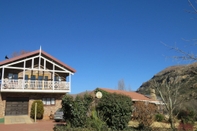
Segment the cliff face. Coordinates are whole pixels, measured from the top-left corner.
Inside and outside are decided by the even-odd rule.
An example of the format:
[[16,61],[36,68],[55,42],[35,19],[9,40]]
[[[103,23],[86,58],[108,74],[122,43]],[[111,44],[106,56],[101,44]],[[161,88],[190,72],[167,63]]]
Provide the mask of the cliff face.
[[192,63],[194,64],[186,65],[182,65],[169,67],[163,70],[157,74],[153,76],[150,80],[142,84],[137,91],[138,92],[144,94],[150,94],[150,88],[153,87],[153,81],[155,81],[161,84],[165,84],[166,82],[170,82],[175,80],[179,83],[181,87],[180,92],[180,94],[193,96],[196,97],[197,91],[197,63]]

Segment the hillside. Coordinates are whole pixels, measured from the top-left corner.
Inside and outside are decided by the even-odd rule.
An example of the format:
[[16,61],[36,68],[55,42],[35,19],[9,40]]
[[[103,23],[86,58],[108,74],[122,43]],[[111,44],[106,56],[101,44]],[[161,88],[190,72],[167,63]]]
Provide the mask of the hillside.
[[176,79],[174,78],[178,78],[178,84],[179,82],[181,87],[180,94],[193,96],[196,97],[197,91],[197,63],[193,63],[193,64],[186,65],[172,66],[167,68],[156,74],[148,81],[142,84],[137,91],[138,92],[146,95],[149,94],[150,94],[150,88],[153,87],[152,82],[153,80],[161,84],[164,84],[167,80],[167,82]]

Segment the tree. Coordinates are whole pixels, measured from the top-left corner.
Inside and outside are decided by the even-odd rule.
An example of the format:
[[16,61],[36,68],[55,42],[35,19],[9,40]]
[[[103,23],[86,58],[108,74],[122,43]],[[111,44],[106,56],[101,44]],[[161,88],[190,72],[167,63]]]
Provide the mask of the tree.
[[122,79],[118,81],[118,90],[126,90],[125,87],[124,79]]
[[37,110],[36,115],[36,119],[42,119],[43,118],[44,110],[43,102],[40,100],[36,100],[32,103],[31,110],[31,114],[30,112],[31,118],[33,118],[34,120],[35,114],[35,106],[37,102]]
[[74,97],[67,95],[65,95],[62,100],[62,106],[64,114],[64,118],[68,124],[69,122],[71,126],[72,127],[85,127],[88,117],[87,115],[91,104],[93,100],[93,97],[91,95],[87,94],[86,94],[82,96],[77,95],[75,99],[72,98]]
[[196,8],[191,1],[192,0],[188,0],[189,5],[192,7],[194,13],[197,13],[197,9]]
[[[193,53],[189,53],[186,51],[179,48],[175,46],[170,46],[164,43],[163,42],[164,45],[173,50],[176,52],[178,52],[178,53],[182,55],[180,56],[173,56],[174,59],[188,60],[193,61],[197,61],[197,55]],[[193,11],[189,11],[187,12],[197,14],[197,6],[196,8],[194,4],[192,3],[195,3],[190,1],[192,0],[187,0]],[[193,46],[197,45],[196,43],[192,45],[195,45]],[[194,40],[195,42],[197,41],[195,40]]]
[[180,91],[181,87],[179,82],[178,81],[179,78],[177,77],[173,79],[171,76],[171,79],[166,79],[168,80],[163,83],[160,83],[156,81],[154,81],[154,87],[159,95],[160,96],[165,108],[167,113],[169,117],[169,121],[172,129],[175,130],[176,130],[175,123],[176,123],[175,119],[179,112],[176,111],[177,108],[180,108],[183,103],[189,100],[190,100],[189,96],[180,95]]
[[112,93],[108,93],[102,90],[98,89],[97,90],[97,91],[101,91],[103,95],[103,96],[98,102],[98,104],[96,108],[99,113],[99,116],[105,121],[109,128],[111,128],[113,131],[117,130],[121,130],[125,129],[128,125],[129,120],[130,122],[132,111],[132,101],[130,97],[120,94]]
[[11,58],[25,54],[30,52],[31,51],[22,50],[18,52],[13,52],[11,56]]
[[[193,100],[192,99],[190,96],[186,96],[180,95],[180,82],[179,84],[176,80],[179,78],[174,78],[174,80],[171,80],[167,81],[163,84],[160,83],[156,81],[154,81],[154,86],[164,104],[166,110],[169,116],[169,121],[171,125],[171,127],[174,131],[176,129],[175,126],[175,118],[179,113],[179,111],[175,113],[176,108],[180,108],[183,103],[189,100]],[[188,52],[181,49],[175,46],[171,46],[164,44],[166,46],[171,49],[180,54],[180,56],[173,56],[174,59],[179,59],[189,61],[187,60],[196,62],[197,60],[197,55],[193,53],[188,53]],[[191,0],[188,0],[189,5],[191,6],[193,10],[192,12],[196,14],[197,14],[197,10],[193,3],[192,4]],[[197,74],[197,72],[193,71],[193,73]],[[194,45],[196,45],[195,43]]]

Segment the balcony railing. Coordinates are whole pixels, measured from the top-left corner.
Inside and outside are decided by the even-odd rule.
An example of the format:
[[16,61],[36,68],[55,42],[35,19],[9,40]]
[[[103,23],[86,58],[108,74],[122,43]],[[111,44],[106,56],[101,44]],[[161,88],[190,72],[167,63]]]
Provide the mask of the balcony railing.
[[6,89],[9,90],[9,89],[16,90],[69,90],[70,86],[69,88],[70,83],[69,82],[61,81],[53,81],[37,80],[30,80],[14,79],[4,79],[2,83],[1,81],[2,86],[1,84],[1,89],[6,90]]

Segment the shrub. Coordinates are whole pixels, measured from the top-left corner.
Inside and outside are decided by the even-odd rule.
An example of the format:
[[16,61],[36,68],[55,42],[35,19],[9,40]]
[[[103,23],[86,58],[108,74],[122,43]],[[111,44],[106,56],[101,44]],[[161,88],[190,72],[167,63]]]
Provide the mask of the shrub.
[[193,124],[188,123],[184,123],[180,122],[178,128],[179,131],[193,131],[194,128]]
[[77,96],[74,101],[72,96],[67,95],[66,94],[62,100],[62,106],[64,113],[64,118],[68,124],[69,122],[71,126],[72,127],[85,127],[86,125],[87,119],[88,119],[87,115],[89,110],[90,105],[93,100],[92,96],[91,96],[87,94],[86,93],[83,97],[81,96]]
[[99,118],[95,109],[93,109],[91,113],[91,117],[88,119],[87,123],[87,127],[95,129],[97,131],[107,131],[108,129],[108,127],[104,121],[101,121],[103,120]]
[[105,91],[99,90],[102,92],[103,96],[98,102],[97,108],[96,108],[98,113],[99,111],[99,116],[102,117],[103,121],[105,121],[109,128],[110,128],[114,131],[115,130],[121,130],[125,129],[128,125],[129,120],[130,122],[132,110],[131,108],[132,104],[132,101],[130,97],[121,94],[111,93],[106,93]]
[[155,116],[155,120],[159,122],[162,122],[164,119],[165,118],[164,115],[160,114],[156,114]]
[[36,119],[42,119],[43,117],[44,111],[43,102],[40,100],[35,100],[32,104],[31,109],[31,113],[30,114],[31,118],[33,118],[34,120],[35,114],[35,103],[37,103],[37,110]]
[[195,119],[195,115],[194,112],[188,109],[186,110],[181,110],[178,115],[178,119],[180,119],[182,123],[189,123],[194,124]]
[[149,103],[143,102],[144,101],[140,102],[135,102],[134,106],[135,108],[134,112],[133,113],[133,119],[138,121],[139,123],[139,128],[141,129],[145,128],[150,127],[150,125],[154,122],[155,116],[156,111],[157,113],[157,109],[156,105]]

